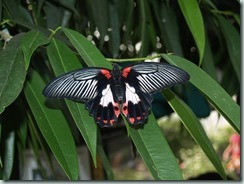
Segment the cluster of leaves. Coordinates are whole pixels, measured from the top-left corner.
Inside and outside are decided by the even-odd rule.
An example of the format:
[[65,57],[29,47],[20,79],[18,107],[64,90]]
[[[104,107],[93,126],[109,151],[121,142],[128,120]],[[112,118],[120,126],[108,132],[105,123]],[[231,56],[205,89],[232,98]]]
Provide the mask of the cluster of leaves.
[[[50,155],[53,154],[62,167],[68,178],[74,180],[78,179],[78,163],[76,147],[80,142],[81,134],[89,150],[95,165],[98,154],[105,169],[108,179],[113,179],[113,173],[107,157],[103,149],[100,131],[92,118],[85,109],[84,104],[66,100],[48,100],[41,94],[46,83],[53,77],[84,66],[99,66],[111,68],[111,63],[104,57],[144,57],[153,52],[161,53],[173,52],[177,55],[160,54],[159,56],[171,64],[178,66],[188,72],[191,76],[190,83],[198,89],[214,108],[222,114],[236,131],[240,133],[240,106],[232,100],[231,95],[239,94],[240,74],[240,63],[239,2],[235,2],[233,6],[215,1],[203,0],[199,2],[195,0],[157,1],[138,0],[134,1],[105,0],[83,1],[46,0],[28,1],[2,0],[0,5],[1,10],[0,17],[2,28],[1,32],[3,47],[0,54],[0,141],[1,146],[0,163],[0,177],[6,180],[16,176],[13,170],[16,158],[21,165],[24,161],[23,152],[26,148],[31,148],[38,159],[39,157],[39,149],[43,151],[50,166],[52,168]],[[176,159],[156,121],[152,112],[148,118],[148,122],[143,128],[135,129],[125,123],[128,133],[153,177],[158,180],[183,179]],[[187,130],[202,149],[222,177],[227,178],[219,158],[197,117],[188,105],[171,90],[167,89],[162,94],[174,111],[178,114]],[[221,70],[222,78],[218,79],[216,75],[217,70]],[[52,31],[48,29],[55,29],[61,25],[61,30]],[[13,37],[9,39],[8,30]],[[88,39],[92,40],[96,45],[92,44]],[[135,49],[139,42],[140,48]]]

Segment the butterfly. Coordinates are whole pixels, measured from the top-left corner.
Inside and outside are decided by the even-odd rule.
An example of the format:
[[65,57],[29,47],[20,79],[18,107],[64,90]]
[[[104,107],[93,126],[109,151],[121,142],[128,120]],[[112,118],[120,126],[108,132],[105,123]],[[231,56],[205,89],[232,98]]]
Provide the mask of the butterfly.
[[177,67],[166,63],[146,62],[130,65],[125,67],[120,70],[118,64],[113,64],[113,69],[111,70],[99,67],[91,67],[79,69],[64,74],[54,79],[46,85],[43,91],[44,96],[51,98],[64,98],[84,102],[86,107],[94,118],[96,123],[97,123],[102,127],[110,127],[117,121],[120,114],[124,115],[129,123],[133,125],[142,124],[148,116],[152,101],[153,101],[152,94],[164,89],[187,82],[190,77],[188,73]]

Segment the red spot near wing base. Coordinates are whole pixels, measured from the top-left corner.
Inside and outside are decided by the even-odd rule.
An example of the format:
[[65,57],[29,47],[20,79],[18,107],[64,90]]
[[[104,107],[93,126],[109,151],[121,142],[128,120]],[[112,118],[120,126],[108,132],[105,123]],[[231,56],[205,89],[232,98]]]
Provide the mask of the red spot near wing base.
[[123,69],[122,74],[123,77],[127,78],[127,77],[131,70],[131,67],[127,67]]
[[103,69],[102,68],[101,73],[108,79],[112,78],[111,77],[111,74],[109,70]]

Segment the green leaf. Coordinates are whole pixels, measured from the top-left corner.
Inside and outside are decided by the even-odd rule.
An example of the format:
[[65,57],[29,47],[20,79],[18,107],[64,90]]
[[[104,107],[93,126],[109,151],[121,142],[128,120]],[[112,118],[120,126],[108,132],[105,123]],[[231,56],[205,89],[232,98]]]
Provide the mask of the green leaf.
[[177,161],[168,144],[162,133],[161,129],[158,126],[155,118],[152,113],[148,118],[147,122],[143,128],[136,129],[128,125],[127,126],[127,130],[135,145],[137,149],[145,163],[148,169],[156,181],[157,180],[182,180],[182,174]]
[[145,0],[140,0],[142,1],[138,1],[138,5],[140,13],[140,19],[141,19],[139,27],[140,33],[141,47],[139,51],[139,56],[143,56],[148,55],[149,50],[149,46],[150,42],[154,43],[151,45],[155,46],[156,44],[156,35],[155,30],[152,24],[152,16],[149,7],[149,2]]
[[[14,160],[15,146],[15,134],[14,130],[11,130],[6,136],[4,142],[3,162],[3,180],[9,180],[12,172]],[[6,129],[5,130],[6,132]]]
[[109,21],[108,5],[108,1],[106,0],[94,0],[89,2],[92,4],[90,4],[93,18],[93,22],[97,28],[100,35],[99,40],[99,48],[101,48],[102,47],[104,43],[104,38],[106,34],[107,36],[108,31],[107,30],[109,27]]
[[18,35],[11,39],[11,40],[7,45],[5,49],[0,53],[0,85],[0,114],[4,111],[5,107],[9,106],[18,96],[22,90],[24,81],[26,76],[25,65],[23,57],[20,46],[21,39],[23,35]]
[[112,167],[107,156],[105,152],[102,144],[102,139],[101,134],[98,130],[98,143],[97,150],[98,154],[101,159],[103,167],[106,173],[106,175],[109,181],[110,180],[114,180],[114,176],[113,172]]
[[28,9],[23,7],[22,5],[21,7],[21,3],[22,2],[13,0],[9,0],[7,1],[3,1],[3,5],[4,9],[5,10],[7,15],[13,19],[17,19],[24,22],[33,23],[32,20],[31,15],[28,11]]
[[213,54],[211,49],[211,45],[210,45],[208,37],[206,37],[205,51],[203,60],[202,67],[215,81],[219,81],[217,80],[217,76],[216,67],[215,69]]
[[[178,55],[183,56],[183,52],[181,44],[179,26],[179,24],[176,12],[172,6],[167,6],[167,4],[163,1],[160,2],[160,3],[157,1],[151,1],[152,4],[154,8],[155,12],[154,12],[156,16],[155,17],[157,21],[157,25],[159,26],[160,33],[162,36],[163,46],[166,47],[167,51],[171,53],[172,52]],[[160,11],[163,9],[165,11]]]
[[226,179],[226,175],[224,169],[220,160],[210,141],[205,132],[203,127],[198,119],[189,107],[175,94],[171,91],[171,90],[167,89],[163,91],[164,95],[171,107],[178,115],[182,121],[182,122],[186,128],[208,157],[218,172],[222,177],[222,178]]
[[34,71],[32,71],[31,79],[26,84],[24,91],[25,96],[39,128],[41,132],[48,144],[54,155],[64,170],[67,175],[70,179],[74,180],[78,179],[78,160],[77,153],[75,145],[74,140],[70,131],[70,129],[63,115],[60,110],[49,109],[45,105],[45,98],[42,94],[42,91],[45,85],[38,73]]
[[[35,124],[34,120],[28,113],[29,118],[28,125],[30,135],[30,139],[28,140],[28,144],[30,147],[32,151],[36,161],[41,174],[44,180],[47,180],[48,178],[42,163],[43,162],[40,158],[40,151],[43,151],[41,152],[45,154],[44,155],[49,166],[50,166],[52,173],[54,173],[53,167],[51,161],[51,156],[50,152],[47,152],[47,151],[43,145],[46,143],[42,138],[40,131],[39,132],[36,124]],[[39,145],[40,143],[40,147]],[[41,149],[40,148],[41,146]]]
[[39,46],[44,45],[50,42],[49,41],[49,40],[44,34],[37,30],[31,30],[23,36],[22,43],[21,45],[24,56],[25,62],[25,67],[26,71],[28,69],[31,57],[34,52]]
[[231,23],[225,19],[221,16],[217,16],[220,26],[222,32],[224,36],[223,38],[225,38],[226,44],[232,65],[234,69],[238,79],[240,82],[241,74],[241,56],[240,47],[241,49],[240,42],[240,35]]
[[240,132],[240,107],[216,81],[210,77],[207,73],[197,66],[189,61],[183,58],[176,56],[163,54],[162,57],[171,64],[175,65],[183,69],[190,74],[190,82],[202,92],[210,103],[219,111],[237,132]]
[[111,64],[107,61],[98,49],[89,41],[84,36],[77,32],[70,29],[65,28],[61,29],[63,30],[65,34],[81,56],[82,58],[88,66],[100,66],[108,68],[111,68]]
[[113,1],[108,3],[109,15],[111,16],[109,16],[111,31],[109,31],[109,47],[110,51],[112,54],[113,58],[117,57],[119,53],[120,39],[120,28],[119,11],[119,1],[117,0],[113,0]]
[[201,65],[204,54],[205,44],[205,36],[204,25],[202,16],[197,0],[178,0],[179,5],[186,21],[193,36],[195,41],[198,48],[199,54],[199,66]]
[[[65,100],[65,101],[72,116],[88,147],[92,156],[94,163],[95,167],[96,165],[96,159],[97,139],[97,125],[94,121],[94,119],[85,108],[85,104],[67,100]],[[52,39],[51,43],[47,48],[47,52],[51,66],[56,76],[58,76],[62,74],[82,67],[81,63],[79,61],[73,52],[65,45],[61,42],[57,41],[59,40]]]
[[80,15],[80,14],[77,10],[76,4],[76,0],[58,0],[58,4],[59,3],[68,9],[72,10],[75,14],[75,15],[79,17]]
[[[2,130],[2,117],[0,114],[0,142],[1,144]],[[1,155],[0,153],[0,171],[2,167],[2,162]],[[0,175],[1,176],[1,173]],[[0,178],[1,180],[1,177]]]

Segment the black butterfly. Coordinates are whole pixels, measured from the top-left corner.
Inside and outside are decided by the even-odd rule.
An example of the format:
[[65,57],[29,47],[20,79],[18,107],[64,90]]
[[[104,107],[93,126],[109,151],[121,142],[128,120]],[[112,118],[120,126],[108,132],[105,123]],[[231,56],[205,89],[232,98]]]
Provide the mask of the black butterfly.
[[124,115],[129,123],[136,125],[144,122],[148,115],[152,100],[152,94],[166,88],[181,84],[189,80],[190,76],[184,71],[178,67],[163,63],[147,62],[143,62],[143,63],[131,65],[123,68],[120,71],[118,65],[114,64],[112,70],[97,67],[85,68],[66,73],[52,80],[44,89],[43,93],[46,97],[53,98],[65,98],[85,102],[86,107],[97,123],[102,127],[111,127],[115,121],[116,123],[121,112]]

